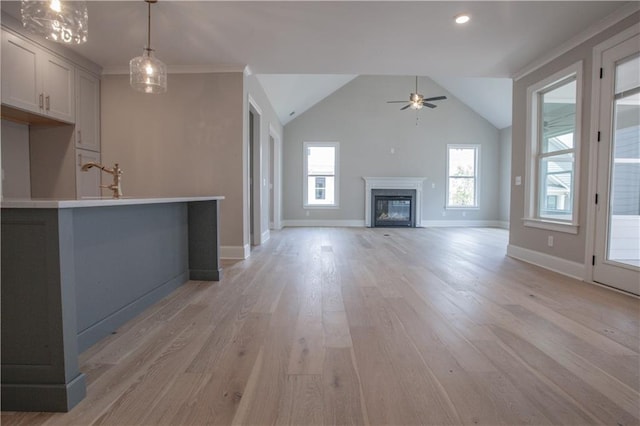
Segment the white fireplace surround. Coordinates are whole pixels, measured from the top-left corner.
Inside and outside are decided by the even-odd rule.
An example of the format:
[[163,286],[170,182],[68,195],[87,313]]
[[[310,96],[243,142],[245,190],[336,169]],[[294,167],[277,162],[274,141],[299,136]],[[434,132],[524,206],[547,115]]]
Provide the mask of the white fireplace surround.
[[371,212],[372,202],[371,198],[373,189],[414,189],[416,193],[415,203],[416,201],[415,212],[416,213],[415,222],[417,227],[421,227],[422,215],[422,191],[423,183],[427,177],[363,177],[365,184],[365,227],[372,227],[372,214]]

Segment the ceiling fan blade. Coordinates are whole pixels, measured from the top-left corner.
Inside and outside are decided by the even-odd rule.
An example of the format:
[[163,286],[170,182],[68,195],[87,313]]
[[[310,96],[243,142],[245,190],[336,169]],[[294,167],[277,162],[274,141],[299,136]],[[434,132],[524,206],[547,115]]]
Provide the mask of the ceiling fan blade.
[[404,100],[402,101],[387,101],[387,103],[405,103],[408,101]]
[[426,98],[422,100],[424,101],[435,101],[447,99],[446,96],[437,96],[436,97]]
[[432,109],[437,107],[437,105],[426,102],[423,102],[422,104],[427,107],[432,108]]
[[407,104],[407,105],[401,108],[400,110],[405,110],[410,107],[411,104]]

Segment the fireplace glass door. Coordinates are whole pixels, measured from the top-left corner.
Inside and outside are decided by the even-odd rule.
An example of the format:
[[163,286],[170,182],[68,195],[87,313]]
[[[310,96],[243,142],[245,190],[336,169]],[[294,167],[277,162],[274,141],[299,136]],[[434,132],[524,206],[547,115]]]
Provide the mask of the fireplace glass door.
[[412,197],[408,196],[375,196],[375,226],[412,226]]

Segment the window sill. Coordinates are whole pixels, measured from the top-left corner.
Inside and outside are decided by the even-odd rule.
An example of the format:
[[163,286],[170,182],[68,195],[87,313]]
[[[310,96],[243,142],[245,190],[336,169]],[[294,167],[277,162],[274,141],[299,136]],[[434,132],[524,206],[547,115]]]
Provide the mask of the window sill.
[[303,209],[339,209],[339,205],[305,205],[304,204]]
[[579,226],[575,224],[560,222],[545,220],[533,218],[523,218],[523,223],[525,227],[529,227],[554,231],[566,233],[571,234],[578,234],[578,230]]
[[448,210],[480,210],[480,207],[478,206],[446,206],[445,209]]

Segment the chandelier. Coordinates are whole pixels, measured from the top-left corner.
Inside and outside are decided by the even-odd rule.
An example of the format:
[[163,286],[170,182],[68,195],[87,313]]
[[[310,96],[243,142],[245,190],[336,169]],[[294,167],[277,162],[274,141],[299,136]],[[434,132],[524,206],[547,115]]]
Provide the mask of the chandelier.
[[42,36],[49,40],[65,44],[80,44],[86,42],[88,37],[88,19],[87,6],[85,1],[71,1],[53,0],[43,1],[21,0],[21,15],[23,27],[27,30],[31,32]]
[[157,0],[144,0],[148,5],[148,18],[147,45],[143,50],[142,56],[134,57],[130,62],[130,84],[132,88],[143,93],[156,94],[167,92],[167,76],[166,65],[154,56],[151,46],[151,4],[157,2]]

